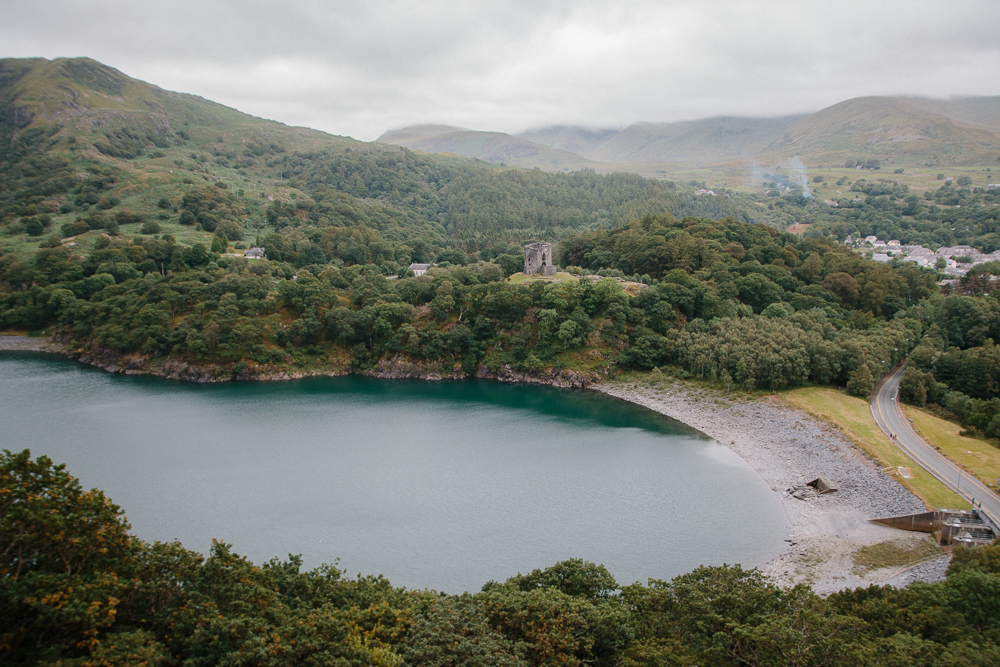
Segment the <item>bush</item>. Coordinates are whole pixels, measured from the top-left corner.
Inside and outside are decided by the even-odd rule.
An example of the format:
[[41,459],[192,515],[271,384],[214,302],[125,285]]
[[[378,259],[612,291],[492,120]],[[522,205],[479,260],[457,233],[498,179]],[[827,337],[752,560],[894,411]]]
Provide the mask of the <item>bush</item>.
[[31,236],[41,236],[44,232],[44,226],[41,221],[34,217],[27,219],[24,223],[24,228],[26,233]]
[[119,197],[111,196],[107,196],[109,197],[100,198],[97,203],[98,208],[103,210],[112,208],[120,203]]
[[77,219],[76,221],[64,223],[61,227],[61,233],[64,238],[78,235],[86,232],[90,230],[90,226],[86,222],[81,219]]
[[142,222],[143,216],[132,211],[124,210],[116,213],[115,220],[119,225],[132,224]]
[[143,234],[157,234],[161,232],[161,228],[158,222],[152,219],[148,219],[141,225],[140,232]]

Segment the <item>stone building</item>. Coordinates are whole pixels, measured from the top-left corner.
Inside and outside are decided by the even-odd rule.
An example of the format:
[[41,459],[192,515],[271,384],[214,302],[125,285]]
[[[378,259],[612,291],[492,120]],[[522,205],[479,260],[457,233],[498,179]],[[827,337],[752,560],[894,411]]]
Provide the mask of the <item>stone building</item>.
[[524,246],[525,260],[524,273],[527,275],[533,275],[550,276],[555,275],[556,269],[552,260],[552,243],[539,242]]
[[430,267],[430,264],[422,263],[411,263],[408,268],[408,270],[412,270],[414,272],[414,276],[417,277],[424,275]]

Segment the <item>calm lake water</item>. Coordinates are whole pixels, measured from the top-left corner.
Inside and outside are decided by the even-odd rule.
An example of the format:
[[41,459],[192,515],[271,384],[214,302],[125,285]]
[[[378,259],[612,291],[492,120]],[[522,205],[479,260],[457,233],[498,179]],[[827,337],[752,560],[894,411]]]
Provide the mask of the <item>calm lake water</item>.
[[670,578],[704,564],[760,565],[781,552],[788,533],[787,518],[765,483],[731,450],[636,406],[588,392],[474,381],[436,383],[328,377],[290,382],[193,385],[152,378],[113,375],[60,358],[24,353],[0,353],[0,449],[25,449],[64,463],[86,488],[99,487],[126,511],[134,533],[147,540],[179,540],[189,548],[205,552],[216,537],[257,563],[299,552],[309,567],[336,560],[350,574],[384,574],[397,586],[458,592],[574,557],[605,564],[621,583]]

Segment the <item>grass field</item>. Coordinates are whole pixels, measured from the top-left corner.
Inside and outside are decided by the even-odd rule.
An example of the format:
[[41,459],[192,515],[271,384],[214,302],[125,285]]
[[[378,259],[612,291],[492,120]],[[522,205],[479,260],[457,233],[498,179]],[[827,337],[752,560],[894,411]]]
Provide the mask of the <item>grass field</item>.
[[544,282],[561,281],[574,283],[578,281],[578,277],[566,272],[558,272],[552,276],[528,276],[523,273],[515,273],[508,278],[508,282],[515,284],[529,284],[533,282]]
[[915,430],[926,440],[944,454],[974,475],[985,484],[994,488],[1000,475],[1000,450],[985,441],[960,435],[961,427],[957,424],[940,418],[913,406],[903,406],[906,417],[911,419]]
[[[879,429],[872,416],[868,402],[831,388],[810,387],[783,392],[779,395],[786,403],[811,415],[836,426],[839,430],[880,463],[886,471],[922,500],[930,509],[943,508],[962,509],[970,507],[969,503],[962,499],[918,465],[894,445]],[[900,474],[900,467],[907,469],[912,478],[907,478]]]

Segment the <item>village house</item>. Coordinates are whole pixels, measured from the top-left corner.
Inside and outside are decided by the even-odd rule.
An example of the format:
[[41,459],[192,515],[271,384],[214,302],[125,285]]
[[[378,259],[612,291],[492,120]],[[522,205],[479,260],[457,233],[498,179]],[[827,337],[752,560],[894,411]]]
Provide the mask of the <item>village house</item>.
[[430,264],[422,263],[411,263],[408,268],[408,270],[413,271],[415,277],[418,277],[424,275],[430,267]]
[[252,247],[244,251],[244,257],[252,259],[262,259],[266,258],[265,249],[261,247]]

